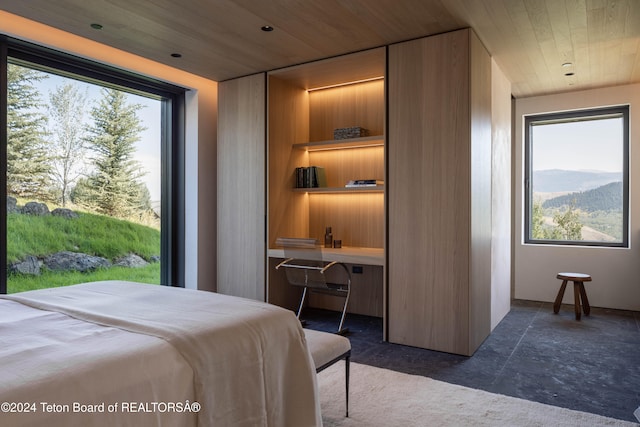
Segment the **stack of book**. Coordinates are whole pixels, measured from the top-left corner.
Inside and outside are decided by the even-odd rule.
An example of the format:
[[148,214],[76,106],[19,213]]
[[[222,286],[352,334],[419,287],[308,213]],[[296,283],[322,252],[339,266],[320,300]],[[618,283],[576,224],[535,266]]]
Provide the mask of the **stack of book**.
[[370,179],[366,179],[362,180],[351,180],[344,186],[348,188],[361,187],[375,187],[380,185],[384,185],[384,181],[382,180]]
[[321,167],[313,166],[308,167],[300,167],[296,168],[295,173],[295,178],[296,182],[295,187],[298,188],[314,188],[325,187],[327,186],[325,170]]

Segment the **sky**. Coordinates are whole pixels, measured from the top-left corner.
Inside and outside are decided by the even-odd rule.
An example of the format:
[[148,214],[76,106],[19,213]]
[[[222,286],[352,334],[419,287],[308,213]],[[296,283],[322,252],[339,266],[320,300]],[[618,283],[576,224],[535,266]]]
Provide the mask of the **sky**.
[[550,124],[534,126],[533,135],[532,169],[535,171],[552,169],[604,171],[609,172],[621,172],[623,165],[623,149],[622,118],[612,118],[597,120]]
[[[146,184],[151,196],[152,206],[158,205],[161,197],[161,101],[128,93],[128,104],[140,104],[145,106],[138,111],[138,116],[141,120],[142,126],[147,129],[140,134],[141,139],[136,145],[136,150],[134,157],[141,165],[146,174],[141,180]],[[101,97],[101,86],[48,73],[49,78],[41,80],[37,85],[40,90],[42,102],[48,103],[50,94],[58,87],[62,86],[68,82],[72,82],[77,85],[82,93],[87,89],[87,111],[83,118],[87,124],[91,125],[90,111],[94,102],[98,102]]]

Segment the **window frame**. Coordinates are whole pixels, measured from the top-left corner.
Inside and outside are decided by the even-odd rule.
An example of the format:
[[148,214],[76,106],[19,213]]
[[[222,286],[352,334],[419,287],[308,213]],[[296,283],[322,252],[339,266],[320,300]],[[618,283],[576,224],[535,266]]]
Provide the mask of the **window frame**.
[[[629,171],[630,137],[629,104],[585,109],[529,115],[524,115],[524,198],[524,213],[523,218],[524,244],[566,246],[601,247],[629,248]],[[545,122],[564,122],[597,120],[598,117],[614,115],[622,115],[623,123],[623,158],[622,162],[623,204],[623,233],[621,242],[576,241],[560,240],[544,240],[531,238],[531,227],[533,202],[532,183],[533,178],[532,161],[532,123]]]
[[[0,97],[0,158],[6,159],[7,149],[7,65],[10,58],[40,67],[44,71],[81,76],[88,81],[141,94],[145,96],[153,95],[162,99],[162,113],[163,130],[161,138],[161,253],[161,284],[178,287],[185,287],[185,190],[185,96],[187,89],[132,72],[0,34],[0,93],[5,95]],[[0,239],[0,259],[6,266],[7,252],[7,209],[0,209],[0,236],[6,236]],[[0,162],[0,191],[5,201],[7,196],[6,187],[7,160]],[[0,294],[7,294],[7,274],[0,274]]]

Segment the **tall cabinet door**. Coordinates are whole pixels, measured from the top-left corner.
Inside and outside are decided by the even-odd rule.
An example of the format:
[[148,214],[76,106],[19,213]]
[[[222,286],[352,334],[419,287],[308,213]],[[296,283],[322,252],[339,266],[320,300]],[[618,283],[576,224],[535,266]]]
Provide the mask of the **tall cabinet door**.
[[[490,109],[490,80],[482,90],[482,83],[490,73],[490,59],[486,51],[479,63],[474,49],[481,45],[470,30],[462,30],[389,46],[388,91],[389,106],[388,111],[388,339],[392,342],[470,356],[490,331],[490,252],[491,172]],[[476,89],[487,92],[485,100],[475,94]]]
[[218,196],[217,217],[217,292],[265,301],[265,247],[266,142],[266,78],[264,73],[219,83],[219,93],[217,169]]

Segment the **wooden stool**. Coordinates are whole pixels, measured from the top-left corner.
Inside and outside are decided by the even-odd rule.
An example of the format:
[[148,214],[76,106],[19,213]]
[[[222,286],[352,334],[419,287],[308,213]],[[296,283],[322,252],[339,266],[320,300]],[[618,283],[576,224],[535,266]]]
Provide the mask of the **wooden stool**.
[[566,272],[557,274],[557,279],[563,280],[562,284],[555,300],[553,307],[555,315],[559,312],[560,307],[568,281],[573,281],[574,285],[574,299],[576,320],[580,320],[581,318],[580,300],[582,300],[582,305],[585,316],[590,314],[590,307],[584,286],[584,282],[593,280],[589,274],[575,273],[568,273]]

